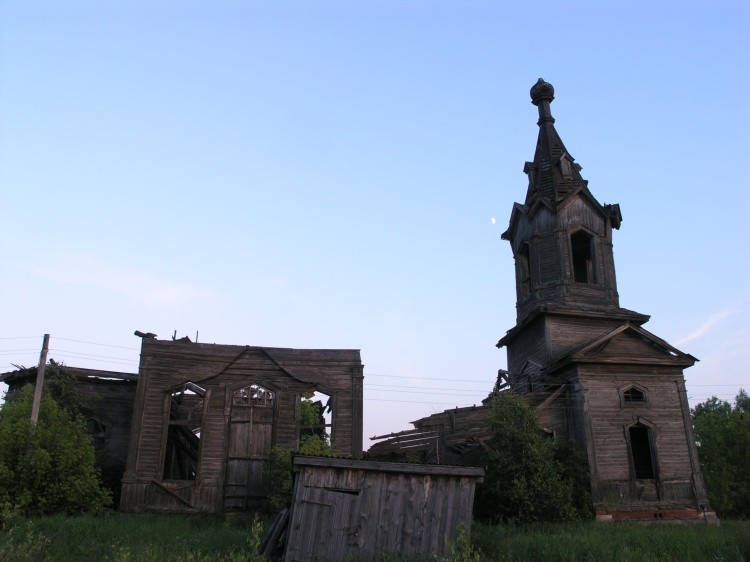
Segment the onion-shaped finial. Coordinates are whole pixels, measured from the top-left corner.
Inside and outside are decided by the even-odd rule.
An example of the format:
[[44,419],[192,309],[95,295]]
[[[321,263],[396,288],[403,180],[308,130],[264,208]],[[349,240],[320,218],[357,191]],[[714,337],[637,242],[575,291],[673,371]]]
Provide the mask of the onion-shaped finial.
[[534,105],[538,105],[542,101],[551,102],[554,98],[554,87],[550,84],[541,78],[539,79],[530,90],[530,96]]

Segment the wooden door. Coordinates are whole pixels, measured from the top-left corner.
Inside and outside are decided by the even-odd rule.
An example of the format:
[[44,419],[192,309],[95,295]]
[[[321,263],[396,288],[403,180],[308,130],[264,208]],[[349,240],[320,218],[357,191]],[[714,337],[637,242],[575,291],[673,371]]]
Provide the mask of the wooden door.
[[268,495],[268,485],[263,473],[263,457],[272,446],[272,435],[274,411],[272,399],[260,402],[235,393],[231,412],[225,478],[224,503],[225,509],[244,510],[258,507]]

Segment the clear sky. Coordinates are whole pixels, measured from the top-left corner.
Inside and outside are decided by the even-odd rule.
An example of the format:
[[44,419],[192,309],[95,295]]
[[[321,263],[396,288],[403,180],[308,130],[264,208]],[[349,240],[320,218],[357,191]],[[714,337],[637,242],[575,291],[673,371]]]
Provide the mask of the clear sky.
[[199,338],[201,342],[284,347],[361,349],[365,370],[365,447],[372,435],[410,428],[409,421],[450,407],[477,404],[489,392],[506,355],[494,345],[515,322],[514,266],[509,247],[502,239],[514,201],[523,201],[527,183],[522,164],[534,158],[537,113],[527,93],[539,76],[554,84],[556,128],[600,203],[620,203],[625,221],[613,237],[621,306],[653,315],[646,328],[702,361],[686,372],[691,404],[715,394],[730,401],[741,385],[750,390],[750,313],[748,131],[750,4],[745,0],[506,2],[375,1],[49,2],[3,0],[0,11],[0,372],[37,363],[43,333],[51,333],[51,356],[70,365],[136,372],[140,342],[133,330]]

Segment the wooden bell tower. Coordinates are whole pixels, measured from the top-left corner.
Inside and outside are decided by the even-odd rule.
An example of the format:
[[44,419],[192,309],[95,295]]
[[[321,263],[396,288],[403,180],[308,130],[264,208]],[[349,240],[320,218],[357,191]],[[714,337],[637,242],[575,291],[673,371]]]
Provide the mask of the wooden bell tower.
[[517,323],[496,345],[508,348],[508,380],[513,391],[525,395],[536,409],[544,428],[556,438],[577,440],[586,452],[591,472],[592,492],[598,519],[665,519],[716,520],[708,503],[698,461],[682,370],[698,361],[642,328],[650,316],[619,307],[611,233],[620,228],[622,217],[618,204],[600,204],[589,190],[586,180],[556,131],[550,109],[554,96],[554,87],[540,78],[529,94],[539,113],[539,134],[533,161],[524,164],[528,187],[524,203],[513,205],[509,227],[502,237],[510,242],[515,260]]

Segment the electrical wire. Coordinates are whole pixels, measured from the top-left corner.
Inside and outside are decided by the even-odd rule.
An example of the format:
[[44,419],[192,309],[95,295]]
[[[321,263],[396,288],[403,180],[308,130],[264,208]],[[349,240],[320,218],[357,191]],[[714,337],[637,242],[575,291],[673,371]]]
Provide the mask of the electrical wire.
[[91,354],[76,351],[66,350],[55,348],[50,348],[49,351],[52,352],[77,354],[82,356],[102,358],[111,359],[122,360],[124,361],[138,363],[138,361],[134,361],[128,358],[124,357],[107,356]]
[[83,343],[93,345],[108,347],[124,349],[131,350],[140,351],[140,348],[136,348],[106,344],[91,342],[81,340],[71,339],[59,337],[55,337],[54,339],[79,343]]
[[36,339],[43,338],[43,336],[26,336],[22,337],[0,337],[0,340],[9,340],[28,339]]
[[376,377],[400,378],[405,379],[411,379],[433,381],[447,381],[461,383],[487,383],[494,384],[494,381],[490,379],[486,380],[469,380],[451,379],[443,378],[421,377],[415,377],[396,375],[387,375],[370,373],[366,373],[365,376]]

